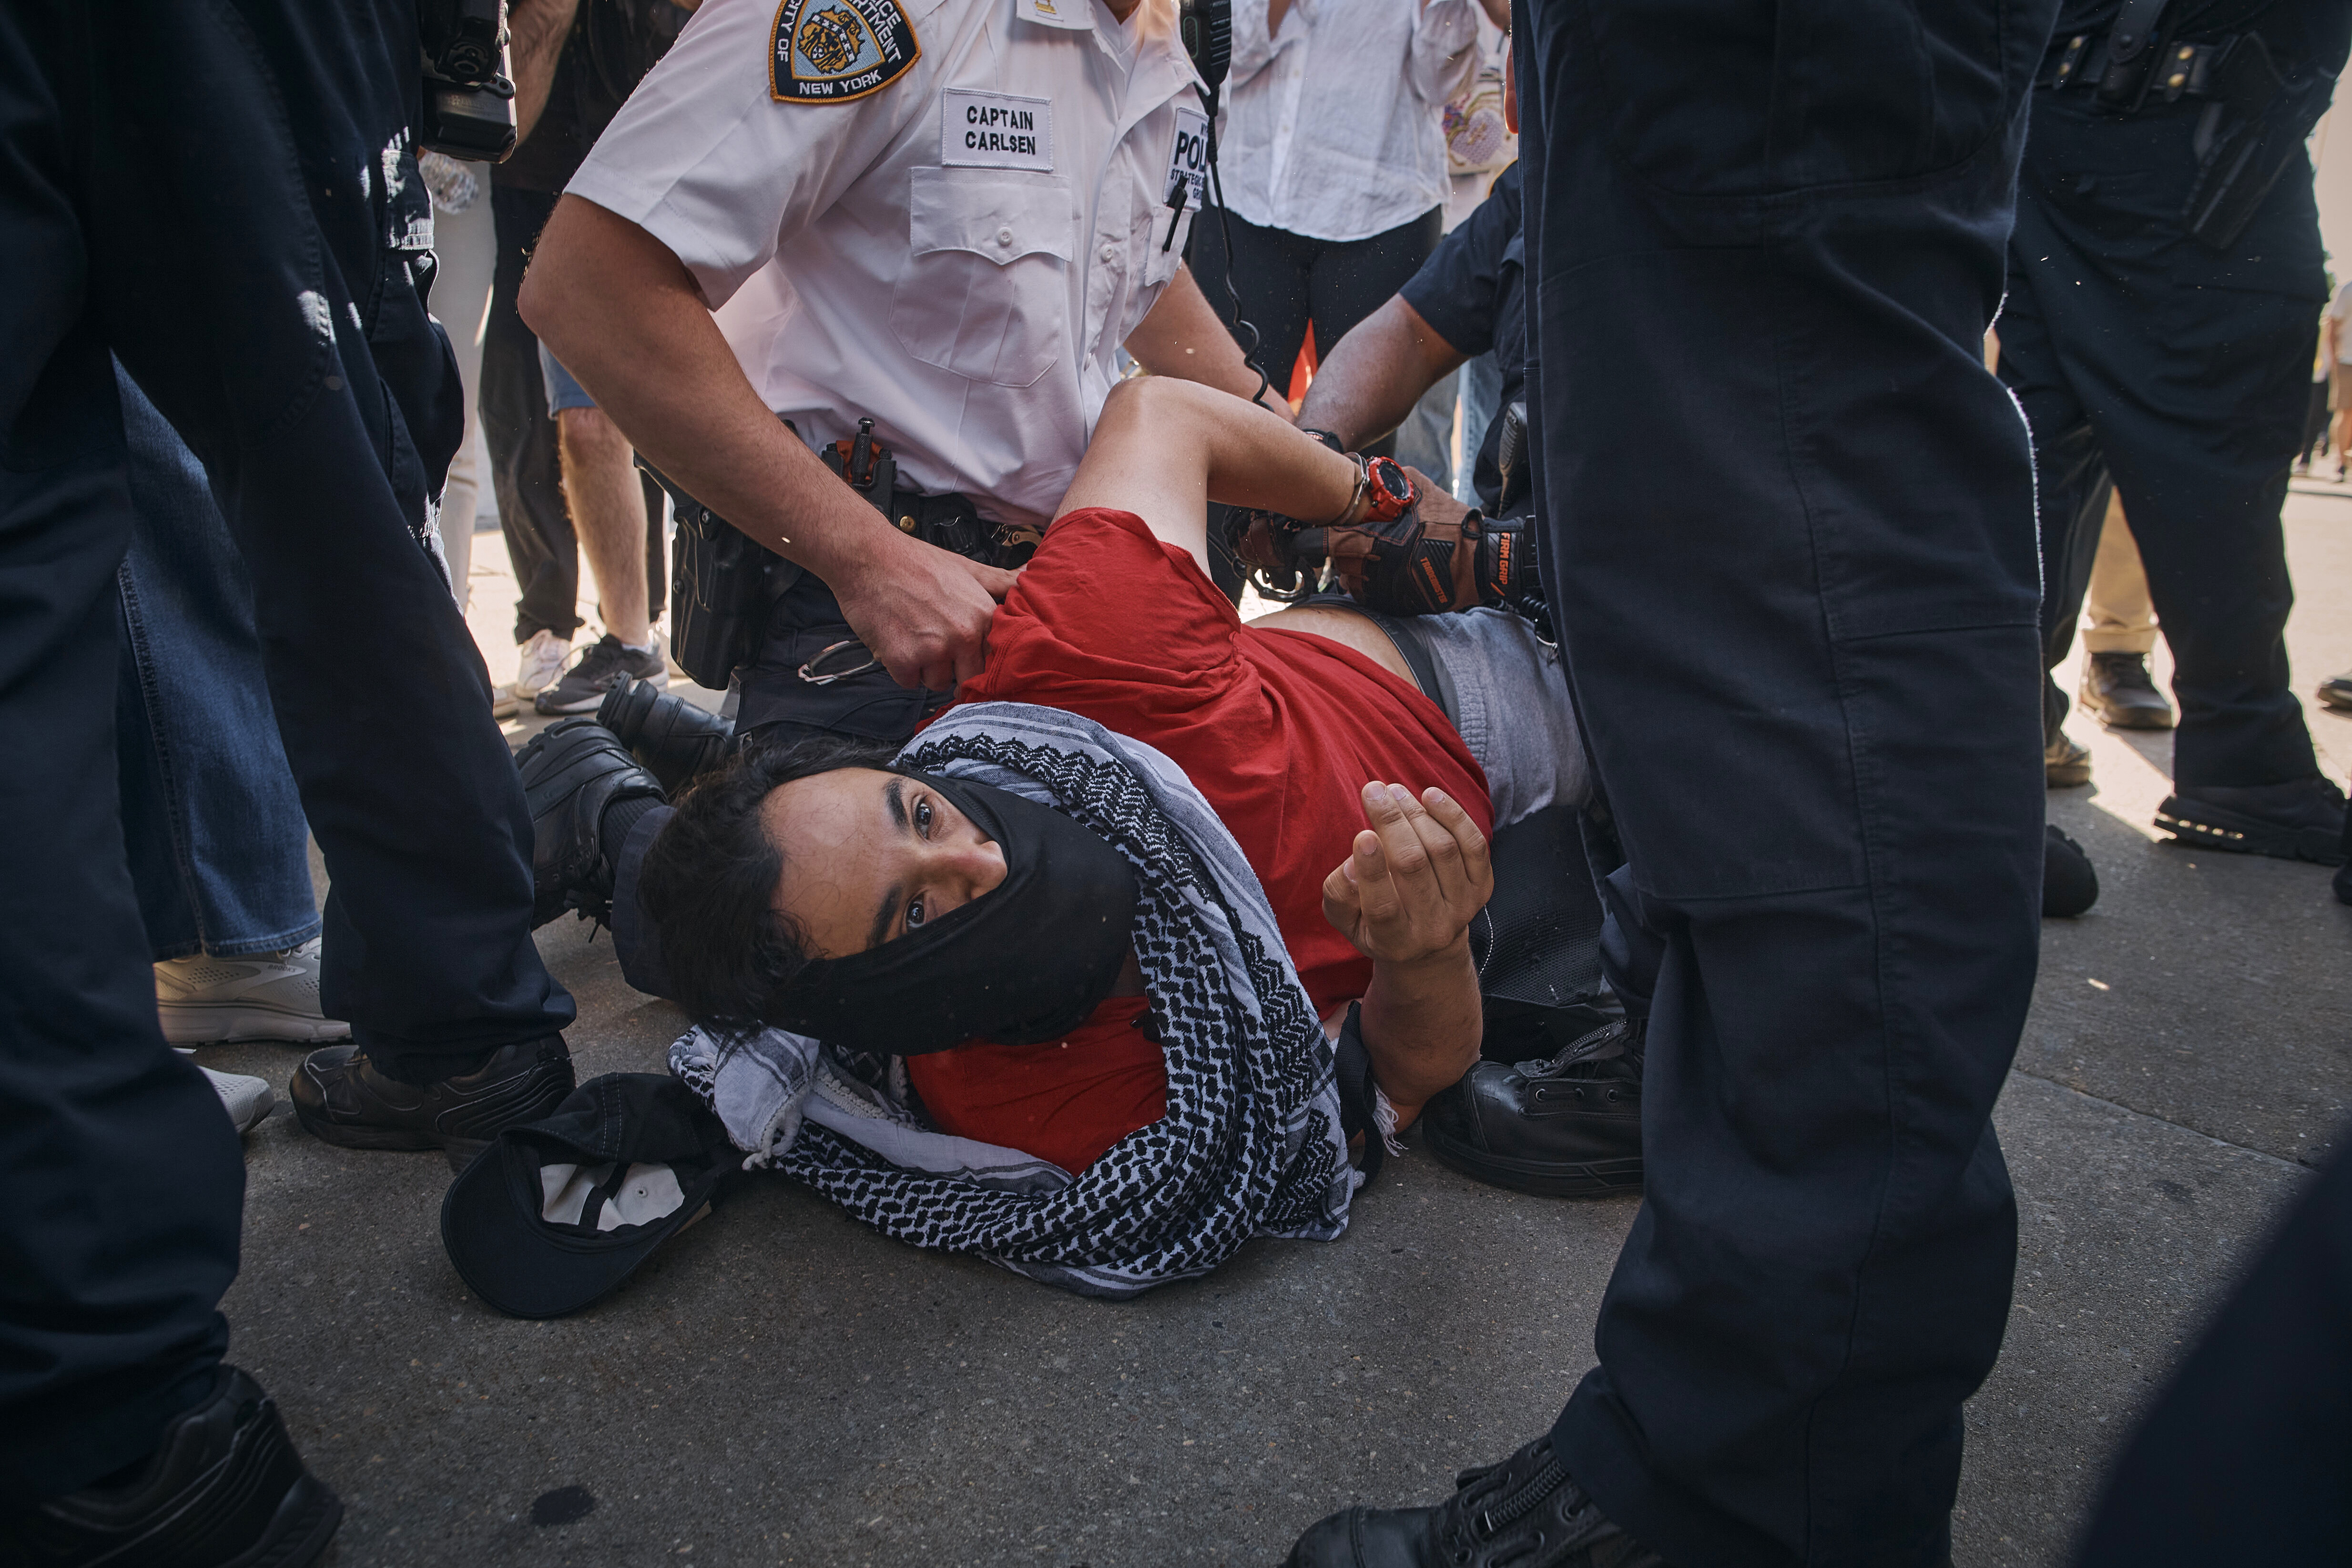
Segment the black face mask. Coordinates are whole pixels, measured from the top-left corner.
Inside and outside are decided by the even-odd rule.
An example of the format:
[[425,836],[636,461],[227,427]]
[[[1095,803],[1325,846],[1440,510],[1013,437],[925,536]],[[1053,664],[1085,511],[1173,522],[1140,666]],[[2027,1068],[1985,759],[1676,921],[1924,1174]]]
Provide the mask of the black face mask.
[[1007,1044],[1042,1043],[1066,1036],[1113,990],[1125,963],[1139,893],[1132,868],[1105,839],[1055,810],[999,789],[925,773],[909,774],[948,798],[1002,848],[1008,870],[1000,886],[907,934],[856,955],[812,963],[772,1005],[769,1021],[845,1048],[907,1056],[941,1051],[982,1038]]

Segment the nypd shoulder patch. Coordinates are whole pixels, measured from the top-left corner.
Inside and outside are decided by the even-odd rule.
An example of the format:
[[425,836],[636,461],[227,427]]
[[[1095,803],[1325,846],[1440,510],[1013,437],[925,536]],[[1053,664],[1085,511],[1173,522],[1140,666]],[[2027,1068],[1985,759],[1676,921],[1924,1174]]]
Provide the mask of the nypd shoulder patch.
[[772,98],[779,102],[842,103],[866,97],[892,84],[919,59],[919,44],[910,22],[894,0],[781,0],[772,38],[771,62]]

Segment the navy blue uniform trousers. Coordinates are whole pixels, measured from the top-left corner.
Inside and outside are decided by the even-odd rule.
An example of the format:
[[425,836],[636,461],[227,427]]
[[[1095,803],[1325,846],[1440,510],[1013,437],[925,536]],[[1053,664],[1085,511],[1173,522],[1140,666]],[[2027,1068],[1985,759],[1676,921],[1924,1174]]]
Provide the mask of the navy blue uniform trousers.
[[2081,1547],[2080,1568],[2201,1568],[2222,1562],[2274,1564],[2341,1563],[2352,1536],[2352,1152],[2339,1152],[2299,1200],[2154,1406],[2118,1462]]
[[1532,324],[1528,384],[1546,572],[1589,747],[1628,860],[1609,896],[1655,972],[1624,979],[1650,1000],[1643,1125],[1648,1187],[1599,1312],[1597,1358],[1551,1433],[1556,1455],[1611,1517],[1680,1568],[1743,1564],[1935,1564],[1946,1552],[1962,1447],[1961,1406],[1997,1358],[2014,1271],[2015,1200],[1989,1118],[2017,1043],[2035,976],[2042,858],[2037,563],[2030,447],[2013,405],[1982,363],[1980,340],[2000,300],[2028,86],[2051,9],[1977,0],[1925,7],[1855,0],[1518,0],[1517,43]]
[[[2011,293],[2000,321],[2000,374],[2016,394],[2033,431],[2048,594],[2044,607],[2045,661],[2053,667],[2070,650],[2104,520],[2105,480],[2113,474],[2173,659],[2179,711],[2172,771],[2176,785],[2257,785],[2308,778],[2319,772],[2300,706],[2290,689],[2284,630],[2293,599],[2279,516],[2305,413],[2317,313],[2326,296],[2311,172],[2299,153],[2227,253],[2214,253],[2187,237],[2179,220],[2198,163],[2191,144],[2205,102],[2152,103],[2128,119],[2097,112],[2086,90],[2036,91],[2019,195]],[[2067,704],[2053,687],[2047,705],[2053,731]]]
[[415,0],[11,0],[0,19],[0,1486],[20,1494],[68,1490],[136,1458],[201,1390],[227,1338],[217,1304],[236,1267],[243,1176],[238,1146],[210,1088],[161,1037],[145,934],[127,868],[116,791],[114,582],[130,531],[121,429],[110,349],[203,459],[247,561],[281,740],[335,885],[326,906],[323,1002],[385,1069],[426,1079],[564,1026],[572,1005],[543,970],[530,936],[529,817],[509,752],[488,712],[488,680],[426,541],[425,519],[462,428],[455,361],[425,310],[430,223],[407,141],[419,91]]

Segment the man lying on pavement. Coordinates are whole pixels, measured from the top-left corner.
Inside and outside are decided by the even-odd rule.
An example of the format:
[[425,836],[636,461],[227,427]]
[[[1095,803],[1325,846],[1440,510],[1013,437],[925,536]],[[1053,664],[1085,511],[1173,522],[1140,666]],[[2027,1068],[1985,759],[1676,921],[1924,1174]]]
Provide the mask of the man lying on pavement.
[[678,1043],[672,1067],[711,1097],[739,1143],[783,1164],[892,1235],[980,1255],[1083,1290],[1137,1289],[1211,1267],[1251,1235],[1337,1236],[1352,1190],[1342,1143],[1367,1164],[1479,1058],[1482,994],[1470,931],[1492,891],[1488,835],[1584,795],[1581,753],[1556,652],[1507,608],[1403,620],[1325,602],[1242,623],[1205,573],[1207,500],[1266,510],[1263,527],[1327,518],[1331,533],[1397,521],[1411,507],[1362,465],[1226,395],[1157,378],[1120,384],[1042,548],[994,618],[986,671],[943,717],[895,756],[840,739],[765,747],[753,736],[667,812],[656,784],[601,728],[575,723],[547,731],[520,759],[540,822],[542,909],[601,908],[606,888],[624,971],[707,1026]]

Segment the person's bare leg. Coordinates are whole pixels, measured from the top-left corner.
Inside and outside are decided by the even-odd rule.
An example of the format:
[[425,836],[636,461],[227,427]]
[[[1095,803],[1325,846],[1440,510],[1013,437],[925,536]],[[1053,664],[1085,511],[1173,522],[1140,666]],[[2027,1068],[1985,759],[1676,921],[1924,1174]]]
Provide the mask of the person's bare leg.
[[599,408],[565,408],[558,416],[562,479],[576,535],[596,581],[601,615],[607,631],[625,644],[641,648],[652,646],[646,575],[646,506],[629,441]]

